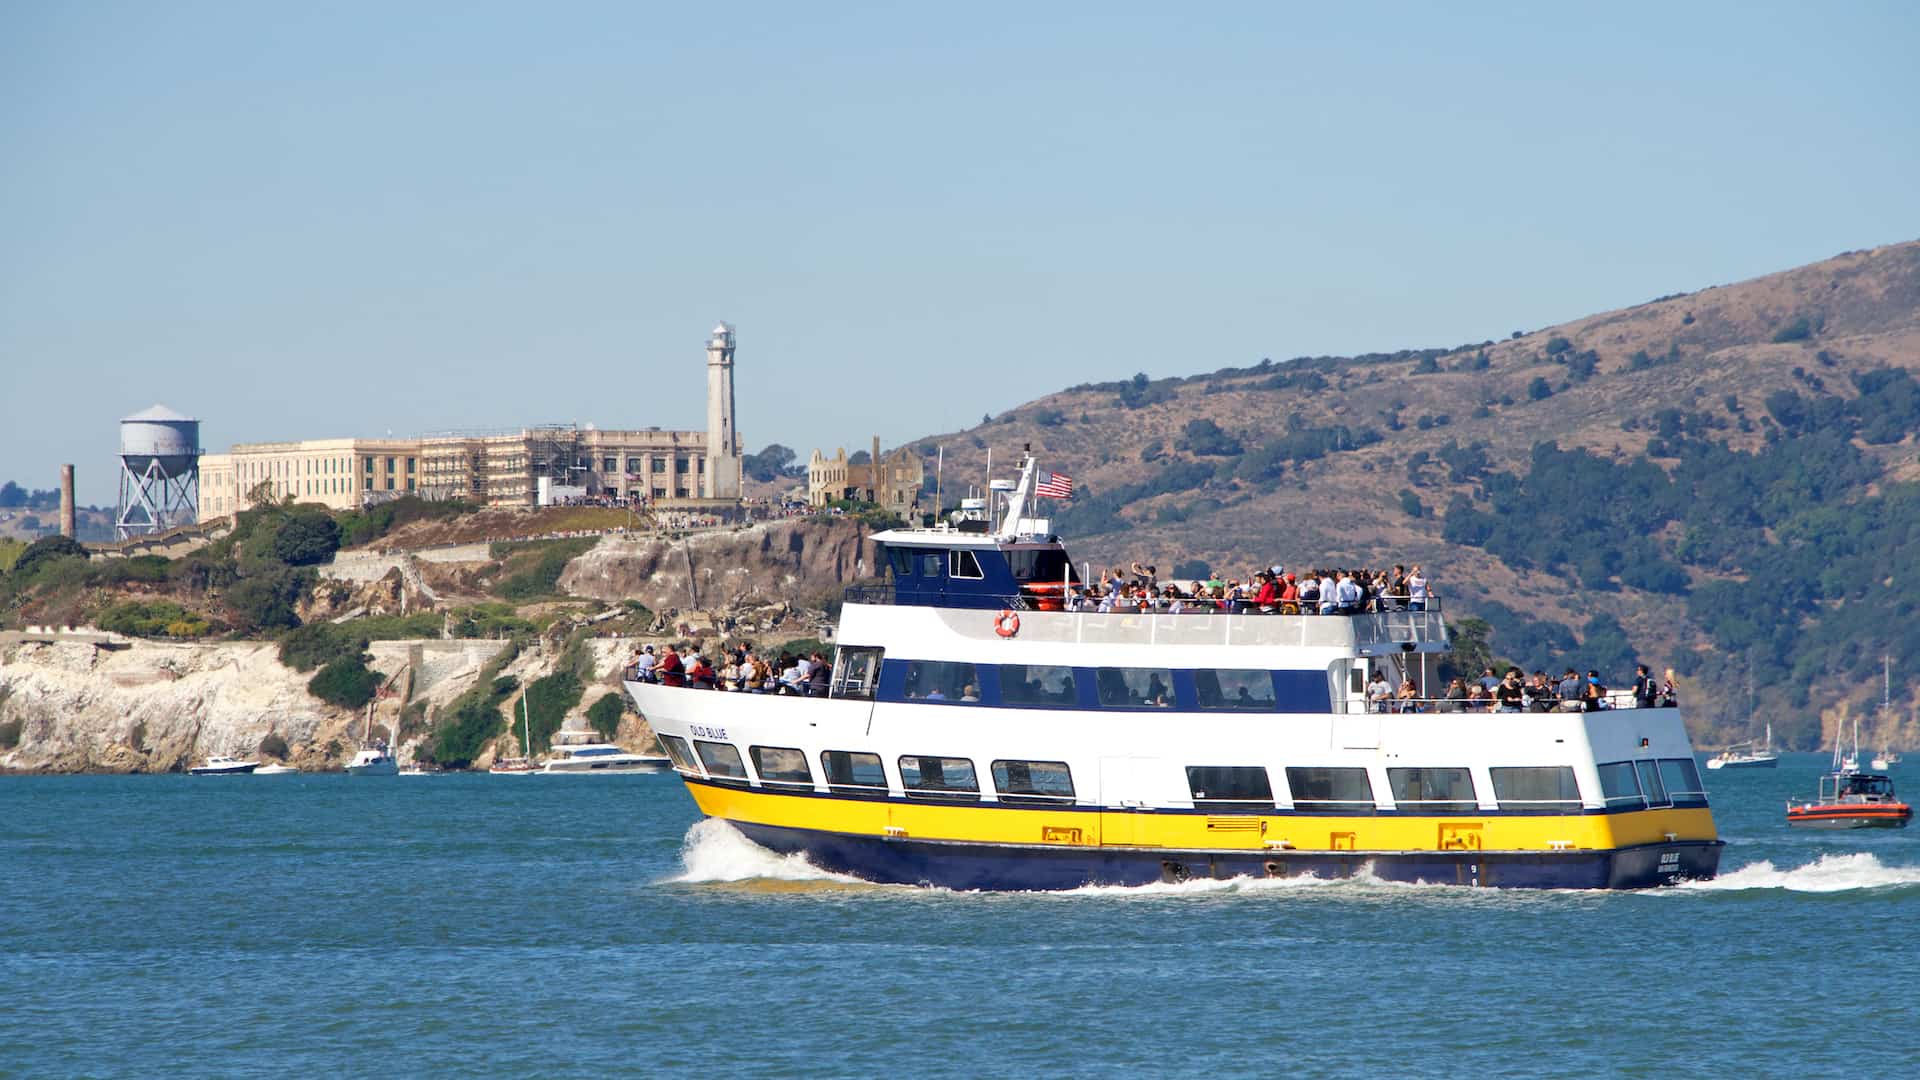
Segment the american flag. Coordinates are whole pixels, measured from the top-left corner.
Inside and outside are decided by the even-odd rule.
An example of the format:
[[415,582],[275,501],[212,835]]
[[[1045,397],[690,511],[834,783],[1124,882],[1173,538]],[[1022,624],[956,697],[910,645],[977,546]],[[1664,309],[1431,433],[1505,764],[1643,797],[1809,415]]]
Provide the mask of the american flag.
[[1035,496],[1065,499],[1072,497],[1073,482],[1071,477],[1064,474],[1048,472],[1038,483],[1035,489]]

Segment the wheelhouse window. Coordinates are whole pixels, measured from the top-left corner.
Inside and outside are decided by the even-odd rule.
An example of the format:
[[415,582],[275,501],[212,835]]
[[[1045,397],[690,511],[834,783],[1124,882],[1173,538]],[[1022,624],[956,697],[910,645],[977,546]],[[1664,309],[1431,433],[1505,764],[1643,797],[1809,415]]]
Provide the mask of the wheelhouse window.
[[710,778],[746,780],[747,774],[743,760],[737,748],[727,743],[696,740],[694,746]]
[[1197,705],[1204,710],[1275,711],[1276,702],[1272,677],[1269,671],[1248,669],[1201,669],[1194,672]]
[[980,684],[975,667],[972,663],[929,661],[908,661],[904,684],[904,696],[909,700],[932,702],[962,702],[971,703],[980,701]]
[[932,756],[904,755],[897,759],[903,785],[908,797],[967,800],[979,800],[979,787],[973,764],[970,759]]
[[914,554],[911,550],[895,547],[889,547],[887,551],[888,561],[896,577],[906,577],[913,576],[914,562]]
[[1032,581],[1055,582],[1078,579],[1072,577],[1072,568],[1063,549],[1056,548],[1016,548],[1003,552],[1015,579],[1019,581]]
[[936,579],[943,577],[944,560],[939,553],[929,553],[921,556],[921,576]]
[[1052,803],[1073,801],[1075,794],[1069,768],[1066,763],[1055,761],[995,760],[991,765],[994,787],[1000,801],[1007,803]]
[[884,650],[877,648],[853,647],[841,647],[836,652],[830,691],[830,697],[864,700],[872,700],[877,681]]
[[1692,758],[1664,758],[1658,760],[1658,770],[1668,796],[1675,801],[1703,801],[1707,794],[1696,764]]
[[697,773],[692,751],[684,738],[672,735],[659,735],[659,741],[676,769],[685,773]]
[[753,746],[749,750],[755,769],[763,784],[770,785],[811,788],[813,780],[804,751],[793,748]]
[[1633,763],[1628,761],[1598,764],[1597,768],[1605,804],[1611,808],[1645,805]]
[[973,550],[953,549],[948,552],[949,560],[948,575],[953,578],[970,579],[980,579],[984,576]]
[[1098,699],[1101,707],[1122,708],[1167,708],[1175,705],[1171,670],[1156,668],[1109,668],[1096,668],[1095,677]]
[[1366,769],[1354,767],[1289,767],[1285,770],[1295,809],[1333,813],[1372,814],[1375,808],[1374,795]]
[[1272,810],[1275,805],[1269,774],[1264,767],[1221,766],[1187,766],[1186,772],[1194,804],[1210,810]]
[[1002,665],[1000,671],[1002,704],[1013,706],[1038,706],[1049,707],[1072,706],[1078,702],[1073,668],[1064,666],[1036,665]]
[[1443,767],[1421,767],[1417,768],[1388,768],[1387,774],[1396,806],[1418,812],[1443,813],[1471,813],[1477,808],[1477,801],[1469,770],[1465,768]]
[[1502,810],[1516,812],[1569,812],[1577,809],[1581,803],[1574,771],[1570,766],[1553,767],[1495,767],[1490,770],[1496,800]]
[[1639,777],[1641,789],[1646,796],[1648,804],[1654,806],[1665,806],[1671,803],[1657,763],[1653,760],[1639,759],[1634,762]]
[[829,751],[821,752],[821,765],[830,790],[840,794],[884,795],[889,791],[881,759],[877,754],[863,752]]

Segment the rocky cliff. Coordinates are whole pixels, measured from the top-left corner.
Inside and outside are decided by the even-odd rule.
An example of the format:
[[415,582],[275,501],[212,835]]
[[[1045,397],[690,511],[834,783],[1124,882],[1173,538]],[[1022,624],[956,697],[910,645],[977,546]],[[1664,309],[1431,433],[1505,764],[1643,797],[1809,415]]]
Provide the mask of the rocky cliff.
[[671,609],[708,611],[782,602],[819,603],[837,598],[840,588],[871,572],[867,527],[855,519],[812,520],[760,524],[730,531],[699,534],[680,539],[608,537],[569,565],[559,584],[570,595],[615,602],[632,599],[657,612]]

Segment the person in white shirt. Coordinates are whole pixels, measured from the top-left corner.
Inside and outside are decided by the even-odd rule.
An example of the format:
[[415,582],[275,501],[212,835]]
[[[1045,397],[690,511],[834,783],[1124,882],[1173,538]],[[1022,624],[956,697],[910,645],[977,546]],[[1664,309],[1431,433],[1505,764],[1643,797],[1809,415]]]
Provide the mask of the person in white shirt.
[[1336,595],[1337,587],[1335,580],[1329,572],[1322,577],[1319,584],[1319,593],[1320,597],[1319,608],[1320,614],[1324,615],[1333,614],[1337,610],[1339,602]]
[[1420,566],[1414,564],[1407,579],[1409,594],[1408,609],[1414,611],[1424,611],[1429,594],[1429,583]]
[[634,666],[636,671],[635,680],[641,682],[652,682],[652,669],[656,662],[653,645],[647,645],[636,659]]
[[1343,573],[1334,589],[1339,613],[1350,614],[1358,612],[1363,598],[1363,592],[1357,582],[1354,581],[1351,575]]

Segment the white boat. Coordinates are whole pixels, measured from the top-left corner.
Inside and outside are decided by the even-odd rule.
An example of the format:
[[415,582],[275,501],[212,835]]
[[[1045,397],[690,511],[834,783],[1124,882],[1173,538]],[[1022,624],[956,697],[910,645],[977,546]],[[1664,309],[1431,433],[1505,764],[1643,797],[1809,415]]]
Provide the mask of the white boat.
[[1714,877],[1723,847],[1678,706],[1543,714],[1453,712],[1428,693],[1384,713],[1364,693],[1373,676],[1431,685],[1432,663],[1451,649],[1438,597],[1389,611],[1225,610],[1098,612],[1072,601],[1090,585],[1033,501],[1071,495],[1067,477],[1037,474],[1029,455],[1016,483],[989,479],[990,509],[933,527],[885,530],[870,537],[883,584],[850,587],[834,635],[836,653],[827,693],[788,697],[629,681],[625,684],[699,810],[776,853],[800,853],[820,868],[876,881],[975,890],[1040,890],[1245,877],[1370,877],[1473,887],[1636,888]]
[[397,775],[403,777],[415,777],[435,775],[439,770],[431,770],[425,769],[416,764],[412,764],[398,770]]
[[[1871,760],[1871,767],[1877,771],[1884,771],[1902,761],[1902,756],[1884,745],[1882,751]],[[1882,720],[1884,724],[1890,711],[1890,658],[1883,656],[1883,687]]]
[[373,706],[371,702],[367,706],[366,725],[361,748],[346,768],[349,775],[392,776],[398,774],[398,763],[385,741],[373,741],[371,734],[371,721]]
[[1751,741],[1735,743],[1707,760],[1706,767],[1712,770],[1731,768],[1776,768],[1778,763],[1778,755],[1771,746],[1771,726],[1769,721],[1766,727],[1765,742],[1757,746]]
[[254,773],[259,766],[259,762],[242,760],[229,755],[211,755],[204,764],[188,769],[189,775],[203,776],[214,775],[237,775]]
[[663,755],[645,755],[630,752],[603,740],[597,733],[590,730],[563,730],[557,733],[550,755],[538,772],[544,775],[602,775],[664,772],[672,765],[669,759]]
[[280,763],[267,763],[256,768],[253,774],[257,776],[290,775],[302,772],[299,768]]

